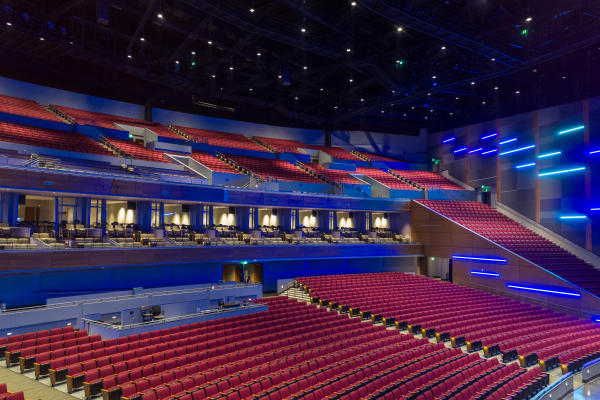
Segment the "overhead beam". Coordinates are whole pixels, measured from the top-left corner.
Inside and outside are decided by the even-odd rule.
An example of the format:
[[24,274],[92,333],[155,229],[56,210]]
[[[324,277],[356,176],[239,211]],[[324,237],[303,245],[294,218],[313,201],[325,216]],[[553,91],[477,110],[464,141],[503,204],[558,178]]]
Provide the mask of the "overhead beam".
[[131,51],[135,40],[139,38],[140,33],[153,12],[156,0],[150,0],[145,10],[144,14],[138,23],[136,30],[134,34],[131,38],[128,44],[127,49],[127,54],[131,54]]

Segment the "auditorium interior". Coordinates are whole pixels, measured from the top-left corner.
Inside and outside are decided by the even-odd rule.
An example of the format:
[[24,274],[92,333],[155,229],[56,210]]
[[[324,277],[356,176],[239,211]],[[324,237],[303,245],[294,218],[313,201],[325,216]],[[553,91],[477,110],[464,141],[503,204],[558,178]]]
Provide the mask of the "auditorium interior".
[[600,399],[600,80],[600,3],[587,1],[399,0],[244,0],[2,0],[0,11],[0,353],[0,400],[351,400],[372,399],[395,400],[517,400]]

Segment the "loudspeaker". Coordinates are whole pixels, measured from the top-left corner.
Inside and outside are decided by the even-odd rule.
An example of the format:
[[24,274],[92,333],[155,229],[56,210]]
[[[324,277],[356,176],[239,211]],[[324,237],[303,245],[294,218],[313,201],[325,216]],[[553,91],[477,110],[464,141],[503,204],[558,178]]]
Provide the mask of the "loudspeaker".
[[235,207],[229,207],[229,212],[230,214],[234,214],[235,212]]
[[127,204],[127,210],[136,210],[137,208],[137,202],[133,201],[128,201]]
[[190,212],[190,205],[188,204],[183,204],[182,207],[182,212],[186,213]]
[[26,195],[22,194],[18,196],[18,204],[21,205],[25,205],[26,203]]

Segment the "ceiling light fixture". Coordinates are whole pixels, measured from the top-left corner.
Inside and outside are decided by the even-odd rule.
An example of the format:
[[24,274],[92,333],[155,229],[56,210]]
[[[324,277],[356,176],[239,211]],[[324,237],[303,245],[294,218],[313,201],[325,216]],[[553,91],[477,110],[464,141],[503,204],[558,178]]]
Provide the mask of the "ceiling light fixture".
[[306,33],[306,28],[305,27],[301,27],[300,30],[302,33]]
[[159,19],[163,19],[164,17],[162,13],[158,13],[157,16]]
[[214,43],[210,40],[206,42],[209,44],[207,45],[211,45]]
[[441,49],[442,50],[446,50],[446,46],[442,46]]
[[255,9],[253,8],[251,8],[249,9],[250,13],[254,13],[255,11]]
[[398,31],[396,32],[402,32],[403,31],[403,27],[402,26],[398,26],[396,30]]
[[140,41],[145,42],[145,38],[144,37],[140,37]]

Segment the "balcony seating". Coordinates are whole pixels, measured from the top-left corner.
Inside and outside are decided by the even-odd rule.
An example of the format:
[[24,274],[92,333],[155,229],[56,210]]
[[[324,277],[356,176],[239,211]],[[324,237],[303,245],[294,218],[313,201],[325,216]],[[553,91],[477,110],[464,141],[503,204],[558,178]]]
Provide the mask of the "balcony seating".
[[410,190],[419,190],[411,185],[379,169],[362,167],[357,167],[355,173],[368,176],[376,180],[391,189]]
[[241,166],[255,173],[265,180],[272,179],[277,180],[324,184],[323,182],[310,175],[295,165],[283,160],[266,159],[251,157],[247,157],[235,155],[227,155],[227,157],[231,159]]
[[112,155],[112,153],[103,148],[99,143],[88,137],[82,134],[70,132],[59,131],[16,124],[0,122],[0,141],[12,142],[26,145],[53,148],[72,152],[93,153],[103,155]]
[[464,188],[456,184],[450,180],[437,173],[427,171],[409,170],[392,170],[393,173],[401,177],[416,183],[420,186],[429,190],[439,189],[440,190],[465,190]]
[[160,137],[175,139],[181,140],[185,140],[185,138],[168,128],[164,126],[157,123],[149,123],[141,124],[133,123],[129,124],[125,123],[125,124],[139,127],[149,129]]
[[307,145],[301,142],[294,140],[264,137],[254,137],[259,141],[274,149],[276,152],[283,153],[289,153],[304,154],[298,148],[306,148]]
[[355,150],[354,153],[364,158],[369,161],[384,161],[397,162],[401,162],[400,160],[389,157],[371,153],[363,152]]
[[424,205],[505,248],[546,269],[582,288],[596,295],[600,295],[600,271],[558,246],[484,204],[475,202],[419,200],[419,203]]
[[200,163],[214,172],[226,173],[235,174],[241,174],[241,173],[223,161],[218,158],[211,155],[207,153],[197,151],[193,151],[191,155],[192,158]]
[[574,317],[485,292],[423,277],[399,273],[378,273],[316,277],[296,278],[309,291],[314,300],[326,305],[334,306],[345,312],[382,322],[415,333],[420,333],[425,337],[434,337],[439,341],[449,341],[455,346],[466,346],[469,351],[483,350],[486,355],[492,356],[501,354],[503,361],[519,360],[521,366],[532,366],[539,362],[544,371],[564,364],[564,369],[581,367],[583,361],[600,354],[599,349],[600,326],[589,320],[580,320]]
[[114,123],[135,124],[140,124],[144,125],[148,124],[144,120],[136,118],[126,117],[100,113],[52,104],[51,107],[66,115],[72,119],[78,124],[96,126],[113,129],[120,129]]
[[177,126],[176,129],[180,130],[190,137],[196,142],[201,143],[205,143],[212,146],[243,149],[248,150],[263,152],[267,151],[264,147],[245,136],[240,134],[221,132],[187,127]]
[[357,161],[361,159],[359,157],[344,149],[340,147],[331,146],[313,145],[306,145],[303,147],[322,151],[332,156],[335,159],[346,160],[350,160]]
[[0,95],[0,112],[9,114],[13,114],[28,117],[59,122],[64,122],[62,119],[36,102],[29,100],[12,97],[4,95]]
[[308,169],[313,171],[317,174],[322,176],[329,181],[334,183],[357,184],[363,184],[352,177],[348,171],[334,170],[329,169],[319,165],[318,163],[311,163],[309,164],[304,164]]
[[164,152],[156,150],[149,149],[140,144],[135,143],[130,141],[109,138],[105,140],[107,140],[110,145],[114,146],[131,156],[132,158],[142,160],[155,162],[170,163],[170,160],[164,156]]

